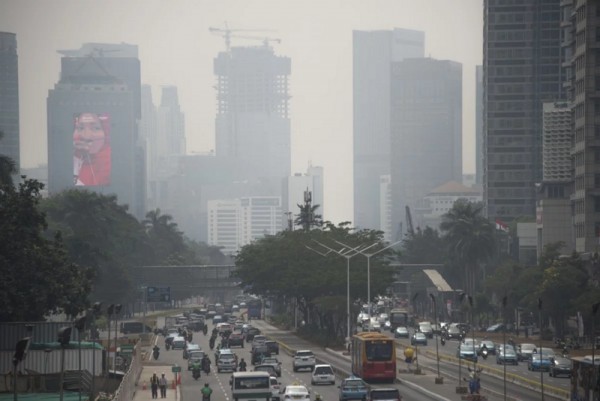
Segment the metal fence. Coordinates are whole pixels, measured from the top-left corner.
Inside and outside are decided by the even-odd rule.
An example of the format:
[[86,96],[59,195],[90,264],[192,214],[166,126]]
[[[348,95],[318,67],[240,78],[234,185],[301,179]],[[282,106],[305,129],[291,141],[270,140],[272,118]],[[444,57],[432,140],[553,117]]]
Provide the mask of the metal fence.
[[133,399],[142,370],[142,350],[141,343],[139,340],[134,348],[131,359],[131,363],[119,386],[115,392],[113,399],[113,401],[130,401]]

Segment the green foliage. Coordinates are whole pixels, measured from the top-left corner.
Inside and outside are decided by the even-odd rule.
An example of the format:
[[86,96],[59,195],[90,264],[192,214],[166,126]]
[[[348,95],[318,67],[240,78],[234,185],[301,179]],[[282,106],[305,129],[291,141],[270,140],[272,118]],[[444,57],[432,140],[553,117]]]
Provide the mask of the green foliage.
[[439,235],[438,231],[427,226],[423,231],[418,226],[413,234],[408,234],[402,242],[402,254],[401,259],[403,263],[424,264],[430,263],[433,264],[442,264],[446,262],[448,258],[444,241]]
[[[327,221],[321,229],[290,231],[284,231],[272,236],[267,236],[243,247],[236,257],[237,274],[243,286],[247,291],[257,295],[274,296],[287,299],[297,299],[303,320],[316,327],[326,337],[337,337],[346,331],[347,259],[337,254],[347,245],[352,248],[362,245],[377,245],[368,249],[369,254],[385,247],[381,231],[365,230],[353,231],[346,221],[336,226]],[[365,255],[356,255],[350,259],[350,292],[352,300],[366,300],[367,291],[367,261]],[[371,294],[383,294],[392,279],[392,271],[383,257],[386,253],[391,254],[392,250],[386,250],[371,259]],[[339,299],[343,300],[340,307]]]
[[[13,185],[13,179],[12,175],[18,173],[18,168],[13,160],[9,157],[5,155],[0,154],[0,188],[5,186],[12,187]],[[4,136],[4,132],[0,131],[0,140],[2,140]]]
[[74,264],[68,257],[61,236],[57,234],[49,238],[44,238],[43,233],[47,226],[46,216],[37,209],[41,197],[40,192],[44,185],[34,180],[25,180],[17,189],[8,185],[3,186],[0,192],[0,272],[0,303],[3,307],[0,311],[0,321],[17,321],[42,320],[48,312],[64,311],[72,317],[87,307],[87,296],[91,287],[92,272],[88,269]]
[[450,257],[453,261],[455,266],[460,266],[463,270],[463,288],[470,294],[474,294],[479,287],[479,282],[481,275],[481,264],[489,260],[494,254],[496,246],[495,227],[488,219],[483,216],[483,204],[470,202],[460,199],[454,203],[451,210],[444,215],[440,228],[444,234],[444,238],[447,244]]

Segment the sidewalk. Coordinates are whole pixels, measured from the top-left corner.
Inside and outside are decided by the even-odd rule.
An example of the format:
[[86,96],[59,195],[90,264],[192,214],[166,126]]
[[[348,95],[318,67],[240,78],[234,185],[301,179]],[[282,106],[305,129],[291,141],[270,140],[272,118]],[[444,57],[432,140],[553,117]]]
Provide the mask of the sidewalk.
[[174,373],[171,372],[172,365],[157,366],[155,365],[145,365],[142,369],[135,394],[133,398],[134,401],[153,401],[150,385],[150,379],[155,372],[160,379],[162,373],[165,373],[168,383],[166,394],[166,398],[160,398],[160,390],[159,388],[157,400],[170,401],[181,400],[180,387],[175,385]]

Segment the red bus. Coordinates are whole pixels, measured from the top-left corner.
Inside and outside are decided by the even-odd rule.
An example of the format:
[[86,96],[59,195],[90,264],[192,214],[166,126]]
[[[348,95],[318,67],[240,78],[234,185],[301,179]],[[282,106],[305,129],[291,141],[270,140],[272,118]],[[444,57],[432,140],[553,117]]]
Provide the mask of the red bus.
[[394,339],[380,333],[374,332],[362,332],[353,336],[352,341],[352,373],[357,376],[361,377],[364,381],[381,381],[393,383],[396,378],[396,351]]

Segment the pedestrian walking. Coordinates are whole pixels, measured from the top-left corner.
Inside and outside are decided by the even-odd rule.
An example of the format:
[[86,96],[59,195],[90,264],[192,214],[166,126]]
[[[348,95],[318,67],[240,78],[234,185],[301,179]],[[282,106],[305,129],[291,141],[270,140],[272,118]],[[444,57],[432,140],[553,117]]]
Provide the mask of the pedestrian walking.
[[404,351],[405,361],[407,365],[407,368],[408,372],[412,372],[412,364],[414,361],[414,349],[410,346],[406,347]]
[[150,380],[151,390],[152,395],[152,399],[154,399],[158,398],[158,391],[159,383],[159,379],[156,372],[154,372],[154,373]]
[[161,394],[161,398],[166,398],[167,385],[168,383],[164,372],[163,372],[160,379],[159,380],[159,385]]

